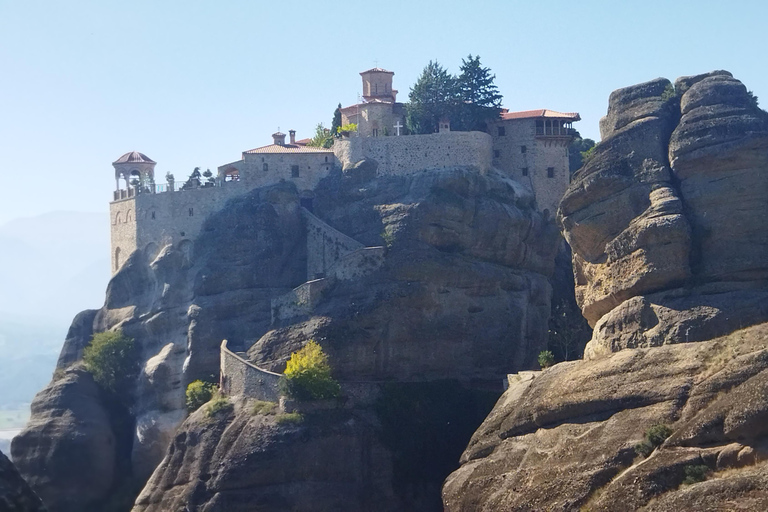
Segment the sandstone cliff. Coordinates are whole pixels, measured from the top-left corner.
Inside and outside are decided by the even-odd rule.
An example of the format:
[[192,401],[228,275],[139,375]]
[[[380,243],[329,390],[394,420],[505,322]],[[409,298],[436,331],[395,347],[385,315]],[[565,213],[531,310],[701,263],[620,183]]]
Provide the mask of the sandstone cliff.
[[[768,224],[768,118],[742,84],[725,71],[667,81],[663,78],[613,92],[600,127],[603,140],[575,177],[560,205],[559,216],[565,236],[572,248],[577,300],[594,331],[583,360],[559,364],[542,372],[517,374],[462,456],[462,467],[447,478],[442,495],[448,512],[535,510],[647,511],[765,510],[768,506],[768,323]],[[660,431],[667,431],[652,444],[647,438]]]
[[724,71],[677,79],[674,85],[664,78],[612,92],[607,115],[600,121],[602,139],[593,156],[575,176],[561,203],[559,214],[565,236],[572,248],[577,298],[585,316],[596,329],[585,354],[589,357],[625,348],[704,340],[768,319],[768,231],[764,221],[768,211],[768,114],[760,109],[743,84]]
[[[447,512],[556,510],[625,511],[765,510],[768,505],[768,335],[768,324],[762,324],[710,341],[622,351],[603,358],[558,364],[530,379],[515,379],[475,435],[462,457],[462,467],[447,479],[442,493]],[[635,449],[650,427],[658,424],[669,425],[673,434],[646,459]],[[687,471],[696,466],[706,466],[707,480],[683,486]]]
[[[336,281],[309,315],[273,326],[271,301],[307,280],[307,249],[297,191],[288,183],[262,188],[233,201],[206,222],[201,235],[191,246],[165,247],[153,261],[136,252],[110,282],[104,308],[81,313],[72,324],[53,382],[35,398],[30,426],[14,441],[13,452],[21,471],[52,512],[102,510],[110,499],[125,505],[162,460],[185,416],[184,393],[187,383],[199,378],[218,381],[220,340],[250,349],[253,361],[280,370],[287,356],[313,336],[325,347],[341,380],[424,381],[439,379],[497,382],[506,372],[531,365],[546,343],[546,326],[551,290],[546,278],[552,271],[558,240],[557,228],[534,211],[531,193],[495,172],[485,175],[463,168],[424,172],[408,177],[374,178],[363,166],[331,175],[317,191],[315,214],[366,246],[389,244],[382,268],[362,278]],[[129,412],[109,404],[76,363],[92,333],[119,327],[140,346],[142,371],[134,391],[134,404]],[[491,406],[469,394],[450,411],[444,423],[461,424],[461,430],[447,435],[452,466],[471,432]],[[440,455],[440,471],[427,471],[429,478],[415,490],[404,490],[413,508],[426,492],[434,497],[426,510],[439,508],[439,485],[449,470]],[[165,486],[176,469],[167,458],[145,490],[147,506],[157,499],[159,481]],[[64,474],[74,449],[80,453],[75,470]],[[212,450],[225,440],[213,434],[205,448]],[[386,446],[390,458],[407,451],[401,447]],[[248,456],[235,445],[228,461]],[[223,489],[216,479],[210,486],[211,497]],[[179,489],[189,507],[194,492]],[[290,436],[277,439],[284,446],[297,441]],[[187,472],[191,458],[176,462]],[[269,485],[255,477],[253,488]],[[340,448],[348,441],[333,433]],[[390,471],[394,474],[402,464],[395,460]],[[478,422],[466,427],[463,416]],[[294,486],[306,490],[313,486],[308,483]]]

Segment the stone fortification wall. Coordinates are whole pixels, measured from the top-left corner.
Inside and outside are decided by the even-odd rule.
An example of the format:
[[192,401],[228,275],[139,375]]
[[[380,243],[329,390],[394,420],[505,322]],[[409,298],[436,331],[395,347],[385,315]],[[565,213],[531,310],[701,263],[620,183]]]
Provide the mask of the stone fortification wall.
[[342,280],[359,278],[376,270],[383,264],[386,251],[385,247],[363,247],[343,256],[330,267],[325,278],[311,280],[306,282],[287,293],[272,300],[272,326],[287,322],[298,317],[311,315],[317,303],[321,300],[323,291],[327,288],[337,279]]
[[333,278],[342,280],[355,279],[368,274],[378,269],[383,264],[386,248],[382,246],[376,247],[364,247],[356,250],[341,257],[337,262],[332,265],[328,271],[328,275]]
[[243,396],[273,402],[279,402],[279,381],[283,377],[279,374],[260,369],[228,349],[226,339],[221,343],[221,357],[220,362],[221,388],[224,393],[230,396]]
[[279,322],[302,316],[309,315],[322,296],[322,292],[332,283],[331,279],[326,278],[322,278],[306,282],[287,293],[279,297],[272,299],[271,303],[272,315],[272,326]]
[[344,256],[364,247],[364,245],[330,226],[307,210],[302,207],[302,213],[306,223],[307,241],[307,274],[308,280],[328,276],[330,269]]
[[199,188],[187,190],[154,194],[144,193],[131,198],[110,203],[112,271],[116,272],[132,253],[137,249],[155,252],[167,244],[179,244],[186,240],[190,241],[197,237],[205,220],[211,214],[221,209],[228,200],[245,194],[257,186],[250,181],[225,182],[220,186]]
[[483,173],[491,168],[492,142],[490,135],[482,132],[445,132],[436,134],[380,137],[353,137],[336,141],[334,145],[334,151],[341,164],[346,166],[364,159],[372,159],[379,163],[378,175],[409,175],[423,170],[464,166],[473,166]]

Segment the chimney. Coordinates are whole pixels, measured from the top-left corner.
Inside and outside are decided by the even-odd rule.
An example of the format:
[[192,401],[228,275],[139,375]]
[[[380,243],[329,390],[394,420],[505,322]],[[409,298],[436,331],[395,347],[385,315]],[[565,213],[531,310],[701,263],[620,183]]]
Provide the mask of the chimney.
[[294,130],[289,130],[290,142],[290,144],[294,145],[295,143],[295,139],[296,131]]
[[284,146],[285,144],[285,134],[278,131],[278,132],[272,134],[273,140],[275,145],[279,145]]

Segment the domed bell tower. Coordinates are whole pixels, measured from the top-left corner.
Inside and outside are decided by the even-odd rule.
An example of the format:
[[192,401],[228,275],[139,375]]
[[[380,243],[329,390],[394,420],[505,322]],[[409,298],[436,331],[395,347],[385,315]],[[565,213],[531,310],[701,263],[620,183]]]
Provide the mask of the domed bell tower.
[[[115,172],[116,185],[115,200],[122,199],[143,191],[154,192],[154,170],[156,162],[151,159],[144,154],[136,151],[125,154],[115,161],[113,165]],[[121,180],[124,180],[124,188],[121,188]]]

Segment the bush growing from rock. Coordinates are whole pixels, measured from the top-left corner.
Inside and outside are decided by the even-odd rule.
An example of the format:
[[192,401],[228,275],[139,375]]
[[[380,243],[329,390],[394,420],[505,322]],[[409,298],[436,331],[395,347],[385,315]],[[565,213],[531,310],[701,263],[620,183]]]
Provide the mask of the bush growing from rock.
[[134,340],[126,336],[120,331],[109,331],[94,334],[90,343],[84,350],[83,358],[86,368],[93,376],[95,381],[104,389],[119,396],[122,400],[127,400],[130,394],[130,390],[138,371],[138,360]]
[[200,380],[196,380],[189,384],[186,391],[186,406],[189,412],[193,412],[194,411],[207,402],[210,401],[216,388],[215,384],[209,382],[205,382]]
[[225,412],[229,411],[233,408],[233,404],[231,402],[227,397],[222,395],[218,393],[214,393],[213,397],[205,406],[204,411],[204,415],[209,418],[212,418],[220,412]]
[[551,366],[554,362],[554,355],[550,350],[546,350],[541,352],[538,356],[538,362],[541,368],[545,369]]
[[647,429],[644,436],[645,437],[644,441],[636,445],[635,448],[636,453],[644,457],[648,457],[653,452],[655,448],[661,445],[673,432],[671,428],[663,424],[656,424]]
[[707,473],[709,473],[710,469],[707,465],[687,465],[684,469],[685,474],[685,478],[682,483],[685,485],[688,485],[704,481],[706,478]]
[[293,353],[288,361],[281,386],[287,395],[299,401],[308,401],[334,398],[339,396],[340,387],[337,381],[332,378],[327,356],[317,342],[310,340],[302,349]]

